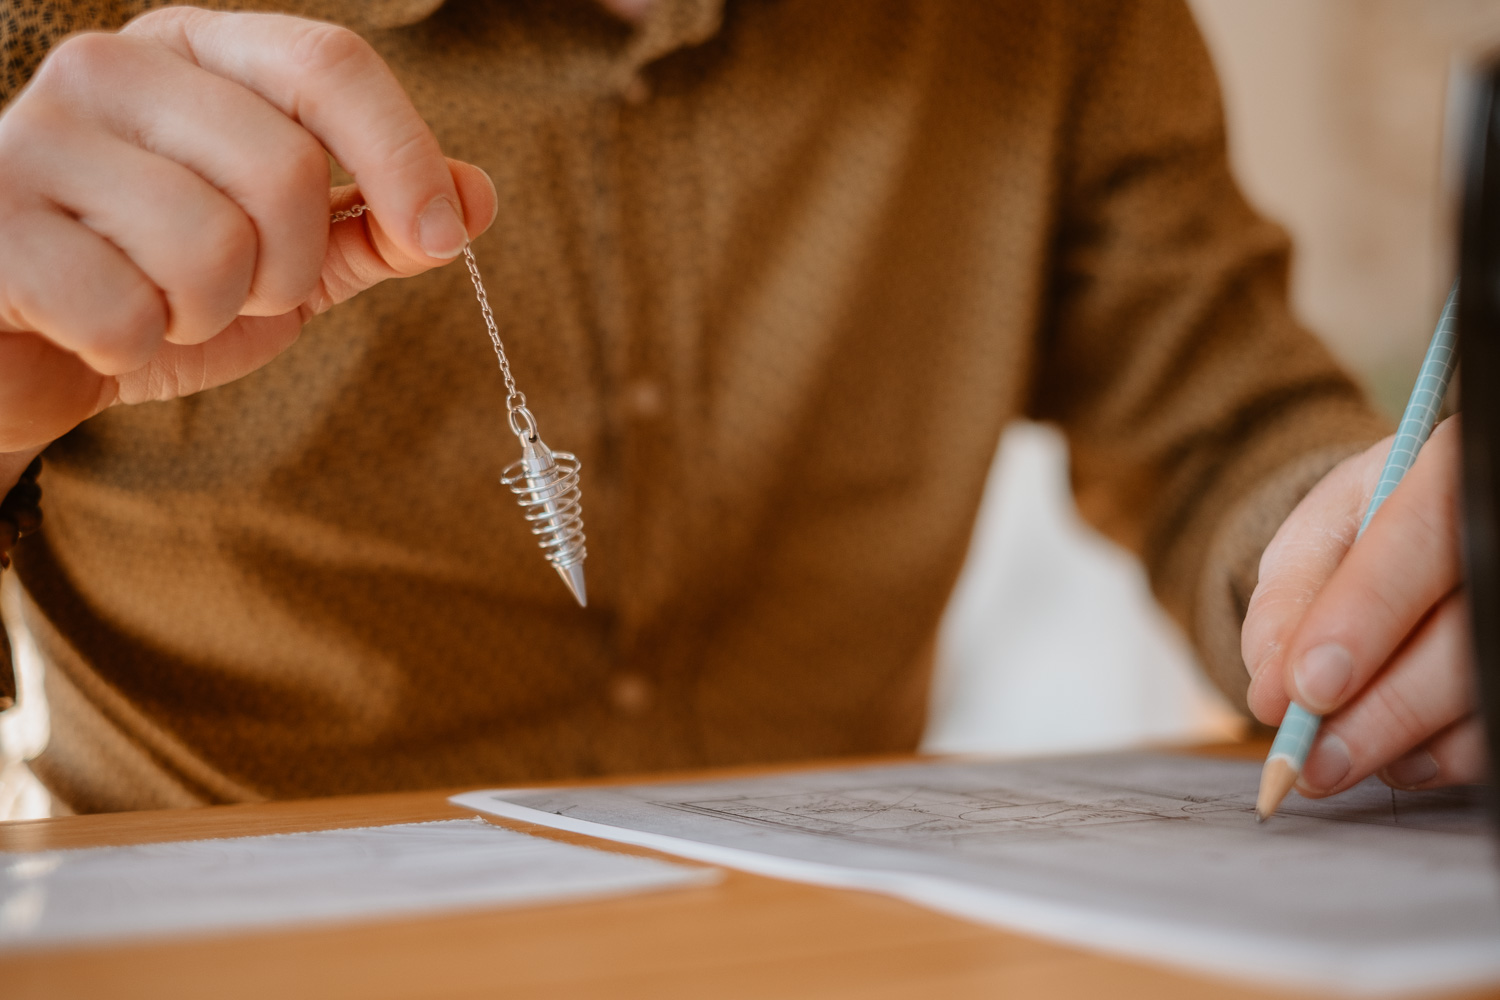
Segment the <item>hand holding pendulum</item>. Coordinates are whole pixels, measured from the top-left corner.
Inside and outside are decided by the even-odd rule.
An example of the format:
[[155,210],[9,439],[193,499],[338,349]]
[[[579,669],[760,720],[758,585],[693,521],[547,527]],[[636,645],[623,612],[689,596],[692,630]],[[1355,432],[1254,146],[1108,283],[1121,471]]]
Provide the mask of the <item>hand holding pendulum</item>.
[[[580,463],[572,453],[552,451],[539,437],[535,418],[514,381],[472,249],[466,245],[463,254],[507,391],[508,424],[522,446],[522,457],[502,470],[501,482],[513,492],[543,553],[581,607],[588,605],[583,565],[586,555],[579,484]],[[363,215],[367,208],[360,204],[333,214],[333,223]]]

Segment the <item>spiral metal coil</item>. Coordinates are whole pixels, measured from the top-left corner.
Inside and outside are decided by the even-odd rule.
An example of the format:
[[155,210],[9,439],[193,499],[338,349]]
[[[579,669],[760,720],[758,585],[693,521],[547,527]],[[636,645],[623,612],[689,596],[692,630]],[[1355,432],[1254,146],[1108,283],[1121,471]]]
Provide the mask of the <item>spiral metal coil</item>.
[[537,437],[520,435],[524,456],[503,469],[500,481],[514,494],[543,553],[581,606],[588,605],[582,565],[586,557],[579,483],[580,464],[575,455],[565,452],[553,452]]

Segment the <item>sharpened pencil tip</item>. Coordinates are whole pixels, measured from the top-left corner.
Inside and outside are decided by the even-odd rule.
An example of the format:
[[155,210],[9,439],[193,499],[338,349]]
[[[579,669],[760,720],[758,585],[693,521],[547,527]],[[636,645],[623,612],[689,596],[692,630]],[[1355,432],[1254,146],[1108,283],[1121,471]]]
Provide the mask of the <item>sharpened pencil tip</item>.
[[1280,804],[1296,783],[1299,773],[1289,760],[1279,754],[1267,760],[1262,773],[1256,804],[1257,822],[1263,822],[1275,814]]

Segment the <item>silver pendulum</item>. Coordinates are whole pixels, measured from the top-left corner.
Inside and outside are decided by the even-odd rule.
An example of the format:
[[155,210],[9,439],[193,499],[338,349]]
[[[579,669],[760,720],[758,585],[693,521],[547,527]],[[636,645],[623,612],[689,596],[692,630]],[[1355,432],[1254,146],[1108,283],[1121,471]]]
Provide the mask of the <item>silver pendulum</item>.
[[572,453],[553,452],[538,436],[534,417],[526,407],[523,394],[515,393],[507,402],[508,408],[517,397],[519,402],[509,410],[510,426],[522,445],[522,458],[508,465],[502,472],[501,481],[516,497],[546,558],[553,566],[580,606],[587,607],[587,599],[583,562],[587,555],[583,530],[579,481],[580,463]]
[[588,606],[583,563],[587,556],[581,513],[580,462],[572,453],[552,451],[539,437],[536,421],[514,381],[474,255],[467,245],[463,253],[508,393],[506,401],[509,427],[521,443],[522,457],[504,468],[500,480],[515,496],[544,555],[581,607]]
[[[500,481],[514,493],[541,551],[581,607],[588,606],[583,563],[586,557],[579,484],[580,462],[572,453],[552,451],[539,437],[535,418],[515,384],[473,252],[466,244],[463,253],[507,391],[506,403],[509,427],[521,443],[522,457],[504,468]],[[363,215],[368,209],[361,203],[331,214],[333,224]]]

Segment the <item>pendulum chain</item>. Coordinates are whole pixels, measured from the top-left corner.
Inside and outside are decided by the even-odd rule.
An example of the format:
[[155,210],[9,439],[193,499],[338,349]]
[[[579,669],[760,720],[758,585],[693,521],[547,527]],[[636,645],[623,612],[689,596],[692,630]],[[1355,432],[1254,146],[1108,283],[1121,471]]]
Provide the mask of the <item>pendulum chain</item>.
[[[517,387],[472,249],[467,243],[462,252],[507,392],[506,402],[508,425],[522,445],[522,458],[505,467],[500,480],[515,496],[544,555],[580,606],[588,605],[582,565],[586,557],[579,484],[580,463],[572,453],[552,451],[541,441],[534,416],[527,406],[526,397]],[[332,224],[363,216],[368,207],[361,203],[331,214]]]

